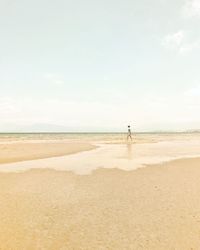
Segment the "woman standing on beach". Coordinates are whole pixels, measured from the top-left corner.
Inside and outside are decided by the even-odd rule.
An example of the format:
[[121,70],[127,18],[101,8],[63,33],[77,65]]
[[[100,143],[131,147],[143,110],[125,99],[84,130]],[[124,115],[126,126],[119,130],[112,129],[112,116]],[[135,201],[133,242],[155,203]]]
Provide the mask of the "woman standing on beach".
[[127,142],[130,138],[132,142],[132,135],[130,127],[130,125],[128,125],[128,129],[127,138]]

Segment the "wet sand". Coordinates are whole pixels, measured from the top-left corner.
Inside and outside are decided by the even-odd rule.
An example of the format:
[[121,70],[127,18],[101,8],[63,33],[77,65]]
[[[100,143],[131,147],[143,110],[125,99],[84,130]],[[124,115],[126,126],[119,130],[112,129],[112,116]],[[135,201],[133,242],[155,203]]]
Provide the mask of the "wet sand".
[[53,250],[82,249],[86,250],[103,249],[158,250],[198,250],[200,245],[200,158],[195,159],[184,159],[166,163],[161,166],[157,165],[130,171],[125,171],[117,169],[99,169],[88,175],[77,175],[71,172],[42,169],[35,169],[20,173],[0,173],[0,250],[36,250],[40,249]]
[[[0,172],[20,172],[32,169],[46,169],[46,168],[65,171],[73,171],[75,174],[86,175],[90,174],[97,169],[102,168],[110,169],[114,168],[124,170],[135,170],[139,168],[145,167],[148,165],[154,165],[178,159],[187,158],[196,158],[200,157],[200,141],[187,141],[184,140],[180,141],[169,141],[153,143],[146,143],[138,144],[132,143],[120,144],[96,144],[96,149],[80,152],[77,154],[73,154],[56,157],[38,159],[20,162],[0,164]],[[71,143],[65,144],[66,149],[64,153],[71,149]],[[50,145],[54,154],[54,144],[50,143]],[[79,144],[74,144],[74,148],[79,148]],[[59,149],[63,150],[61,145],[57,149],[59,154]],[[46,146],[44,146],[44,150],[46,150]],[[69,148],[67,150],[67,144]]]
[[89,150],[94,149],[97,147],[89,143],[71,142],[50,142],[46,141],[42,142],[15,142],[17,141],[11,142],[6,142],[6,141],[0,144],[0,163],[7,163],[24,161],[31,160],[47,158],[60,156],[67,155]]

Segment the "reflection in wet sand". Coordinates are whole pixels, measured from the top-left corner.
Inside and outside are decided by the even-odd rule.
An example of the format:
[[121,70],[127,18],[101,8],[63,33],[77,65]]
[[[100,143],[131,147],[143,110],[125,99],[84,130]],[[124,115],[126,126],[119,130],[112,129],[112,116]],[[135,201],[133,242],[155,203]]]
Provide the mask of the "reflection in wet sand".
[[133,157],[132,152],[132,142],[127,142],[127,157],[130,161]]

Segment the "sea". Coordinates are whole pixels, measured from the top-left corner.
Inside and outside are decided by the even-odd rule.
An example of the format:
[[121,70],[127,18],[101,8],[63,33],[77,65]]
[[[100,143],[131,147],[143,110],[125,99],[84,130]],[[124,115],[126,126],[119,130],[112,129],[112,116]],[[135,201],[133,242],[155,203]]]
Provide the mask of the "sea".
[[[55,132],[49,133],[42,132],[40,133],[0,133],[0,143],[9,142],[36,141],[63,141],[61,142],[70,141],[82,141],[102,143],[115,144],[127,143],[127,135],[125,132],[95,133],[94,132],[90,133],[89,132],[85,133],[72,133],[68,132],[64,133],[53,133]],[[164,141],[171,141],[200,140],[200,132],[193,132],[142,132],[132,133],[132,143],[154,143]]]

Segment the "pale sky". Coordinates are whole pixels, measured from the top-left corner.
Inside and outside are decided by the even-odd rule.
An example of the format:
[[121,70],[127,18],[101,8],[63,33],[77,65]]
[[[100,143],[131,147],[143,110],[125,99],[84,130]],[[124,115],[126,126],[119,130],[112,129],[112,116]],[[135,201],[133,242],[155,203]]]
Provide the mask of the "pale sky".
[[183,130],[200,128],[200,4],[200,0],[100,0],[72,0],[53,0],[0,0],[0,131],[124,131],[129,123],[135,131],[164,130]]

